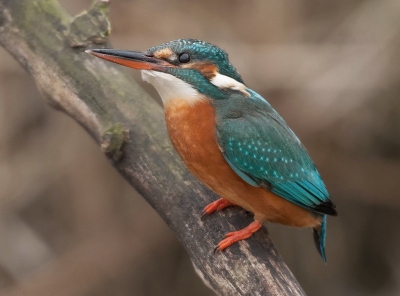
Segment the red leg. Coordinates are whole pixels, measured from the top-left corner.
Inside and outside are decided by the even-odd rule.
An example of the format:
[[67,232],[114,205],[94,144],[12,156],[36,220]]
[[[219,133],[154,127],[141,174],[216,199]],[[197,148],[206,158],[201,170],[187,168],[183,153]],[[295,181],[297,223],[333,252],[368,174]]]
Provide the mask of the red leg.
[[217,210],[218,211],[223,209],[226,207],[234,205],[234,204],[227,200],[223,198],[221,198],[216,201],[211,203],[205,207],[203,213],[202,212],[202,217],[206,215],[208,215]]
[[225,249],[234,243],[248,238],[255,232],[260,229],[262,225],[256,220],[250,224],[246,227],[238,231],[232,232],[226,234],[225,239],[222,240],[215,249],[214,251],[221,251]]

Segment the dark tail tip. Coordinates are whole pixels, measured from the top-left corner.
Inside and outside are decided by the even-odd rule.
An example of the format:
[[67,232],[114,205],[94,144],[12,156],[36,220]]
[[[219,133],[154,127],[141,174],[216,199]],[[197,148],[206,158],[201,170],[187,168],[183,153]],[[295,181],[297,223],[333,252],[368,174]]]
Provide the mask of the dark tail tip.
[[337,207],[331,202],[333,201],[328,200],[318,205],[313,209],[314,211],[319,213],[324,214],[335,216],[339,215],[338,214],[335,208]]
[[325,214],[322,218],[322,222],[321,225],[315,228],[313,228],[313,234],[314,242],[319,253],[324,261],[324,262],[328,261],[326,259],[325,249],[326,231],[326,216]]

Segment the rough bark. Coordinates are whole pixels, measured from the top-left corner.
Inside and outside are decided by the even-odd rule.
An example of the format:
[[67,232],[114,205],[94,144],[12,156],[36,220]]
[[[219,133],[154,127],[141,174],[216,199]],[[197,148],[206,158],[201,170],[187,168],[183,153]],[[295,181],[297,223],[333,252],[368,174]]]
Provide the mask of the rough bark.
[[120,67],[85,54],[84,49],[91,46],[98,47],[107,46],[107,36],[110,31],[107,17],[108,1],[97,1],[89,11],[74,18],[55,0],[0,0],[0,44],[10,52],[32,76],[49,104],[67,113],[81,124],[101,146],[116,168],[130,183],[158,212],[177,236],[189,254],[197,272],[207,285],[219,295],[305,295],[300,286],[277,252],[265,228],[255,234],[251,239],[234,245],[222,253],[214,254],[213,249],[225,233],[246,226],[252,219],[246,212],[236,209],[228,209],[222,213],[218,213],[201,220],[200,215],[204,206],[217,198],[194,179],[187,171],[172,148],[167,136],[162,109]]

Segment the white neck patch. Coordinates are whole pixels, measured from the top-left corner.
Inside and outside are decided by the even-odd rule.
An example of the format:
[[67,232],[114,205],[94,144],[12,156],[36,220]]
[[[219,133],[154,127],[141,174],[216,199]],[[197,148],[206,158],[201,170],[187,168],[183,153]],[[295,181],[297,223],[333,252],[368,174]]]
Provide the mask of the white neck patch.
[[201,94],[189,84],[182,80],[177,78],[174,76],[169,74],[156,71],[148,70],[141,70],[142,79],[147,82],[151,84],[155,87],[159,94],[162,100],[164,105],[171,99],[182,99],[187,100],[189,104],[193,105],[197,102],[205,99],[205,97]]
[[230,77],[225,75],[223,75],[217,72],[215,76],[210,80],[211,83],[220,88],[226,88],[236,90],[242,92],[245,96],[249,96],[251,95],[247,92],[247,88],[245,85]]

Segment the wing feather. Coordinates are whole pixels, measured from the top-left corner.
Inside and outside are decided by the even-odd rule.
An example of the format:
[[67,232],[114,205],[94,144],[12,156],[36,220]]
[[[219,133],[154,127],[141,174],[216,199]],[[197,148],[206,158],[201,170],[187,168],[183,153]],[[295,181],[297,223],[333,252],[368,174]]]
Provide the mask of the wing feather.
[[250,98],[237,94],[231,95],[228,100],[220,101],[216,100],[215,104],[216,112],[216,129],[217,139],[225,158],[234,171],[245,181],[253,186],[262,186],[293,203],[319,213],[336,215],[333,203],[329,200],[329,195],[319,173],[303,145],[284,121],[268,103],[256,93],[250,90]]

